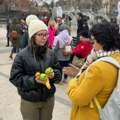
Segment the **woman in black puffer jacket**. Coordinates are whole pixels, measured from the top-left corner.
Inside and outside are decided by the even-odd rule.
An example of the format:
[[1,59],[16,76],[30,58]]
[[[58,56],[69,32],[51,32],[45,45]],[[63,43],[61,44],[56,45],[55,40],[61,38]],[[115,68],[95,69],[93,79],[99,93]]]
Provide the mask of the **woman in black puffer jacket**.
[[[54,94],[56,90],[55,87],[54,83],[60,82],[61,78],[61,68],[58,62],[55,54],[49,49],[48,48],[48,43],[47,38],[48,36],[47,27],[42,21],[38,20],[32,20],[29,25],[28,27],[28,31],[30,40],[30,44],[24,49],[19,53],[16,56],[12,66],[10,77],[10,82],[11,82],[17,87],[19,95],[21,96],[21,111],[23,118],[23,120],[51,120],[52,118],[52,113],[54,105]],[[46,68],[47,68],[49,67],[53,68],[54,72],[50,75],[48,76],[50,81],[51,89],[47,89],[46,85],[45,87],[45,82],[41,81],[39,77],[36,78],[35,75],[37,72],[44,73]]]

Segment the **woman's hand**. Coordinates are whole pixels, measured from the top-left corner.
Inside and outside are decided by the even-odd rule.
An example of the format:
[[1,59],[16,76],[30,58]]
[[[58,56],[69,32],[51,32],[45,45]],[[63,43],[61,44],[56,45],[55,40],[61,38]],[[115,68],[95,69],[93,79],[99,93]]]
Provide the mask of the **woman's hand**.
[[42,84],[46,85],[46,82],[50,79],[54,78],[55,74],[54,76],[54,71],[53,73],[46,76],[49,77],[45,80],[40,80],[40,76],[36,76],[35,79],[36,82]]
[[35,78],[35,81],[38,83],[46,85],[46,81],[48,80],[40,80],[40,77],[39,76]]
[[46,76],[50,79],[54,78],[55,75],[53,71],[53,73]]
[[64,66],[63,71],[66,75],[75,77],[78,73],[80,69],[77,67],[71,64],[69,64],[69,67],[65,67]]

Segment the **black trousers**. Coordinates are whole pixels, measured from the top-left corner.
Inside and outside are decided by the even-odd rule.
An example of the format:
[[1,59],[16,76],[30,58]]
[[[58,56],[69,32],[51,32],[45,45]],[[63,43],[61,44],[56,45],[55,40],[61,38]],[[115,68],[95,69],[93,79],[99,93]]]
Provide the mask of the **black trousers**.
[[7,46],[9,46],[10,39],[11,38],[7,37]]
[[[67,67],[69,65],[69,61],[59,61],[60,64],[62,68],[65,67]],[[67,79],[67,75],[65,73],[64,75],[64,79]]]
[[71,64],[74,58],[74,56],[77,56],[79,59],[84,58],[77,54],[72,54],[70,58],[69,64],[70,62]]

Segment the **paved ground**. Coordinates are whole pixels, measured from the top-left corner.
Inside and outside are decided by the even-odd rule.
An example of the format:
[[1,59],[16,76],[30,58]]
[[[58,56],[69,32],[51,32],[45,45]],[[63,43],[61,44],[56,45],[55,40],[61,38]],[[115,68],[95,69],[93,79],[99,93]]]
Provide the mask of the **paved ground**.
[[[9,82],[9,77],[11,66],[13,62],[13,60],[9,59],[9,55],[10,53],[11,47],[5,47],[6,45],[6,31],[4,27],[0,26],[0,120],[22,120],[22,116],[21,116],[19,108],[20,102],[20,98],[15,87]],[[53,119],[51,120],[69,120],[70,112],[71,108],[71,104],[66,93],[67,84],[62,84],[64,85],[56,85],[57,91],[55,95],[55,105],[53,115]],[[75,35],[74,32],[73,35]],[[14,56],[15,58],[15,55]]]

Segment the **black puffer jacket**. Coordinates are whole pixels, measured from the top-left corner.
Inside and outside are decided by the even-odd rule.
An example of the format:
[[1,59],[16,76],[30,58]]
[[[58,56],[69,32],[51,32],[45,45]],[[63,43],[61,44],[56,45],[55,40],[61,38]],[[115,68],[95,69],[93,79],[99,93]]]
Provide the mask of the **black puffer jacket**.
[[77,27],[78,25],[77,32],[77,36],[81,31],[85,30],[88,30],[89,29],[87,24],[88,23],[82,20],[81,20],[77,22]]
[[[49,49],[48,50],[48,58],[44,57],[42,58],[44,59],[40,59],[39,62],[35,59],[34,59],[33,55],[30,51],[30,48],[28,47],[27,47],[21,51],[21,52],[17,54],[13,64],[12,67],[10,77],[10,81],[18,88],[18,92],[22,98],[28,101],[34,102],[45,101],[49,98],[53,96],[56,90],[54,84],[56,82],[60,81],[61,79],[61,68],[56,58],[56,57],[53,52]],[[35,73],[39,71],[40,73],[44,73],[46,68],[49,68],[47,67],[52,67],[54,69],[55,77],[52,79],[50,79],[51,88],[52,89],[48,90],[45,85],[40,84],[35,81]]]

